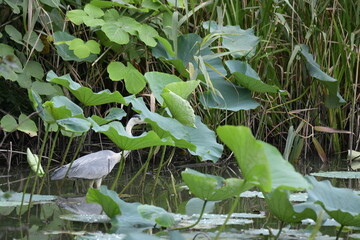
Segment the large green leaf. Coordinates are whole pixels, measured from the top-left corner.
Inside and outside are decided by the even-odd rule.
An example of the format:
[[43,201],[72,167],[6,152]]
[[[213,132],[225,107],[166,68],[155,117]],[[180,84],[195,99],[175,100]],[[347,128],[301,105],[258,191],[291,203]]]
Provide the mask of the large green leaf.
[[209,29],[212,34],[217,35],[221,35],[222,39],[222,47],[228,49],[233,57],[237,58],[247,56],[245,57],[250,57],[254,55],[256,48],[257,43],[259,42],[259,38],[254,35],[254,30],[250,29],[244,30],[239,27],[241,26],[229,26],[231,25],[225,26],[217,25],[216,21],[208,21],[203,23],[203,29]]
[[28,92],[28,96],[31,102],[34,109],[35,110],[40,113],[39,114],[39,115],[44,122],[49,123],[55,123],[55,120],[52,115],[51,111],[43,106],[42,100],[38,93],[33,90],[34,89],[29,89]]
[[37,132],[38,130],[36,125],[34,121],[33,121],[25,115],[21,113],[19,117],[19,125],[17,128],[17,130],[21,131],[27,134],[32,137],[35,136],[37,136]]
[[48,72],[46,80],[49,82],[56,83],[65,87],[82,103],[87,106],[91,106],[104,104],[112,102],[120,103],[125,105],[125,102],[121,94],[117,91],[111,93],[108,89],[104,90],[97,93],[94,93],[90,88],[84,87],[79,84],[75,82],[71,79],[70,75],[57,76],[53,71]]
[[307,46],[302,44],[295,47],[299,46],[301,50],[301,54],[305,57],[306,61],[306,65],[309,72],[311,76],[317,79],[323,84],[324,84],[327,89],[328,94],[325,97],[325,106],[329,108],[335,108],[340,106],[345,103],[345,101],[341,96],[339,93],[339,81],[331,77],[321,70],[319,64],[316,63],[312,54],[309,53],[309,50]]
[[116,16],[117,19],[112,21],[106,21],[106,22],[101,28],[101,29],[107,36],[110,40],[116,43],[121,44],[127,44],[129,41],[129,34],[134,35],[135,35],[138,28],[142,25],[139,23],[134,19],[129,17],[123,16]]
[[217,132],[221,140],[233,151],[244,178],[247,182],[260,187],[264,191],[269,193],[272,189],[272,180],[270,168],[268,160],[264,150],[264,146],[261,141],[256,140],[253,136],[249,128],[242,126],[221,126],[217,128]]
[[159,72],[148,72],[143,75],[148,83],[151,90],[158,102],[162,105],[164,101],[162,97],[161,98],[161,94],[165,86],[171,83],[172,83],[182,82],[182,80],[176,76],[175,75]]
[[82,108],[81,108],[66,97],[62,96],[56,96],[51,99],[51,101],[46,101],[43,105],[46,110],[51,114],[52,119],[56,120],[74,117],[80,118],[84,118],[83,112]]
[[246,110],[255,109],[260,105],[252,97],[250,91],[244,88],[234,84],[228,81],[223,78],[218,78],[212,80],[213,87],[215,91],[211,90],[211,89],[204,92],[203,96],[201,96],[201,103],[205,106],[209,108],[221,109],[233,111]]
[[204,174],[194,170],[188,168],[180,174],[184,181],[189,188],[190,192],[200,199],[211,201],[218,201],[227,199],[231,197],[239,196],[241,192],[246,190],[243,180],[236,178],[232,178],[224,179],[224,178],[208,174]]
[[3,130],[7,132],[11,132],[15,131],[18,125],[18,124],[15,118],[9,114],[6,114],[1,118],[0,125]]
[[250,90],[250,91],[259,92],[266,92],[275,93],[279,92],[279,88],[276,86],[272,86],[265,83],[261,81],[257,73],[251,67],[248,63],[236,60],[229,60],[225,62],[230,71],[230,73],[234,75],[236,82],[240,85]]
[[90,203],[98,203],[102,208],[106,215],[111,218],[116,216],[117,215],[121,215],[121,212],[120,207],[118,203],[118,197],[116,193],[112,191],[110,191],[105,187],[102,186],[100,189],[101,190],[89,188],[87,193],[86,196],[86,201]]
[[14,53],[14,49],[10,46],[5,44],[0,43],[0,57],[4,59],[6,59],[6,61],[2,61],[2,63],[0,63],[0,76],[4,77],[4,78],[12,81],[16,81],[18,78],[17,72],[21,72],[22,68],[22,64],[18,58]]
[[151,112],[146,106],[142,98],[129,99],[132,104],[134,110],[141,113],[142,119],[143,119],[152,126],[153,130],[162,138],[171,137],[175,143],[175,146],[189,149],[191,154],[199,156],[202,161],[209,160],[216,162],[221,157],[223,146],[217,143],[215,133],[209,129],[206,125],[202,123],[200,117],[196,116],[195,119],[195,128],[185,126],[175,119],[162,116],[156,113]]
[[99,54],[100,52],[100,44],[93,40],[90,40],[86,42],[79,38],[74,38],[74,39],[70,41],[60,42],[68,45],[70,50],[73,50],[75,55],[79,58],[81,59],[89,57],[91,53],[95,54]]
[[307,189],[311,186],[302,175],[296,171],[292,164],[285,160],[279,150],[270,144],[257,140],[262,143],[265,154],[269,163],[271,173],[272,181],[272,187],[273,189],[277,188],[291,190],[298,190]]
[[138,136],[129,136],[126,132],[123,126],[120,122],[114,121],[107,124],[99,126],[93,121],[93,130],[104,134],[110,139],[119,147],[124,150],[133,150],[140,149],[152,146],[170,145],[174,145],[173,141],[169,138],[161,138],[153,131],[146,132]]
[[174,217],[169,213],[162,208],[156,206],[144,204],[143,205],[139,205],[137,209],[139,213],[144,219],[148,219],[149,220],[154,221],[159,225],[163,227],[170,227],[174,225],[175,223]]
[[58,31],[54,33],[55,47],[59,56],[64,60],[67,61],[73,61],[80,62],[84,61],[89,62],[93,62],[95,61],[97,57],[95,54],[91,54],[89,57],[85,58],[78,58],[74,53],[74,51],[70,50],[68,45],[66,44],[55,44],[58,42],[63,43],[61,42],[70,41],[76,38],[75,37],[66,32],[62,32]]
[[127,63],[127,67],[123,64],[120,62],[112,62],[108,65],[107,69],[110,79],[114,81],[118,81],[124,79],[125,83],[126,90],[130,93],[132,94],[136,94],[143,90],[146,84],[145,77],[129,62]]
[[12,40],[22,45],[23,44],[22,39],[22,35],[14,26],[10,24],[6,24],[4,29],[7,34],[9,35]]
[[275,215],[280,221],[288,223],[295,223],[299,222],[304,219],[310,218],[316,221],[317,217],[316,213],[313,209],[305,208],[301,211],[297,212],[299,211],[294,210],[294,207],[289,200],[289,195],[287,191],[282,189],[277,188],[271,192],[265,195],[265,199],[268,207],[270,209],[271,213]]
[[319,182],[313,177],[309,175],[308,179],[313,186],[313,188],[308,190],[308,202],[314,202],[322,206],[329,216],[335,219],[339,223],[344,226],[355,226],[360,227],[360,196],[354,193],[354,191],[350,189],[333,187],[329,181],[327,180]]
[[62,127],[65,131],[79,133],[83,133],[87,132],[90,128],[91,127],[91,123],[85,119],[77,118],[67,118],[63,119],[60,119],[56,121],[58,125]]
[[147,45],[151,47],[155,47],[157,44],[157,42],[155,40],[155,39],[158,35],[158,33],[155,29],[150,26],[145,24],[140,24],[142,25],[137,28],[139,38]]
[[[214,53],[207,47],[202,47],[201,44],[203,40],[201,37],[196,34],[186,34],[178,37],[177,42],[177,49],[173,45],[174,52],[171,51],[170,43],[163,39],[158,44],[153,50],[153,56],[162,59],[167,62],[174,65],[181,75],[187,78],[191,78],[186,68],[188,68],[191,62],[195,70],[199,69],[199,57],[205,56],[204,57],[208,58],[204,60],[205,68],[202,74],[205,74],[204,71],[211,77],[211,79],[221,76],[226,76],[226,71],[222,63],[221,58],[217,57],[213,57]],[[203,75],[198,76],[202,79],[204,79]]]
[[193,127],[195,127],[195,115],[194,111],[189,102],[171,91],[166,88],[165,87],[162,94],[161,95],[165,102],[173,117],[186,126]]
[[123,109],[119,108],[111,108],[108,110],[108,114],[104,117],[106,118],[102,118],[96,115],[92,115],[91,118],[94,121],[99,125],[103,125],[112,121],[117,120],[121,120],[125,115],[126,117],[126,113]]
[[262,192],[269,192],[276,188],[292,190],[296,190],[305,189],[309,187],[308,183],[301,174],[297,173],[293,167],[289,162],[285,161],[279,151],[271,145],[259,140],[256,140],[252,134],[249,128],[242,126],[221,126],[216,130],[220,138],[234,153],[239,166],[246,181],[261,188]]
[[32,137],[37,135],[37,127],[35,123],[25,115],[21,113],[17,123],[16,119],[12,116],[8,114],[7,114],[1,118],[0,125],[0,126],[4,131],[8,132],[12,132],[16,130],[22,131]]
[[171,214],[170,214],[163,209],[158,207],[147,205],[143,205],[139,203],[128,203],[122,200],[118,197],[117,193],[111,190],[108,190],[106,186],[101,186],[99,190],[94,189],[90,189],[86,196],[87,202],[95,202],[100,204],[107,215],[112,218],[111,222],[112,226],[112,230],[115,232],[122,232],[122,233],[130,231],[139,230],[147,228],[152,228],[155,224],[159,224],[161,226],[168,227],[174,225],[174,220]]
[[195,90],[198,85],[199,85],[200,81],[190,80],[192,81],[180,82],[175,82],[167,84],[166,87],[168,89],[171,91],[184,99],[187,99],[190,94]]

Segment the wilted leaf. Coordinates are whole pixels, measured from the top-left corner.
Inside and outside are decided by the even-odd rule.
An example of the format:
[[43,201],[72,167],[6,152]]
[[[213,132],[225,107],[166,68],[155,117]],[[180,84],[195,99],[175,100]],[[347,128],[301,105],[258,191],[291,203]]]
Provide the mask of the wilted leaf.
[[320,126],[314,126],[314,130],[321,132],[330,133],[338,133],[351,134],[351,132],[349,131],[343,130],[339,130],[328,127]]
[[317,151],[319,156],[324,163],[327,163],[328,162],[326,154],[321,145],[315,137],[313,135],[312,140]]

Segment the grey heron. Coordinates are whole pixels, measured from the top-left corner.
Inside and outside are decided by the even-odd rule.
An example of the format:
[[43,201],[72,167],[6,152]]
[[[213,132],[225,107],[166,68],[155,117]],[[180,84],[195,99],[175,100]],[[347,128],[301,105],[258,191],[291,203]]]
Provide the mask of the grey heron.
[[[110,150],[103,150],[86,155],[74,160],[73,164],[69,163],[56,169],[51,176],[51,180],[58,180],[67,177],[71,179],[87,179],[91,180],[90,187],[93,187],[95,181],[96,189],[100,187],[103,178],[105,178],[109,174],[117,163],[120,162],[122,155],[125,159],[129,155],[130,151],[125,150],[122,152],[116,153]],[[132,129],[135,125],[140,124],[144,124],[145,122],[141,120],[139,115],[134,115],[128,122],[125,129],[128,135],[132,136]]]

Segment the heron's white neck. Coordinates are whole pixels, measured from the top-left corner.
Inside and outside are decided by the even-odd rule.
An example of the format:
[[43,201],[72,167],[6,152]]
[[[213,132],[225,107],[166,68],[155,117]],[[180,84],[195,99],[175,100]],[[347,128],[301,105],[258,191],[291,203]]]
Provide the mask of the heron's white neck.
[[127,124],[125,129],[128,135],[133,136],[132,133],[132,129],[136,124],[134,120],[132,119],[131,118]]

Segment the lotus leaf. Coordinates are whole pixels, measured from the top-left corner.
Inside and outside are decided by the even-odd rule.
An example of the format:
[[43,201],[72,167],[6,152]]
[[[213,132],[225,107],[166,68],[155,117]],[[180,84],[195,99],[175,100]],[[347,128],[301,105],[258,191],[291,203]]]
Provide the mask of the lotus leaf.
[[106,135],[110,139],[119,147],[124,150],[133,150],[140,149],[152,146],[173,145],[173,141],[169,138],[165,138],[161,139],[154,131],[144,133],[139,136],[129,136],[126,132],[123,126],[120,122],[114,121],[107,124],[100,126],[93,122],[93,131],[100,132]]
[[158,102],[162,105],[163,103],[163,99],[161,96],[161,94],[163,90],[167,85],[171,83],[182,82],[182,80],[176,76],[174,75],[169,74],[160,72],[146,72],[144,76],[146,80],[149,84],[149,86],[151,90]]
[[242,126],[218,126],[217,132],[221,140],[234,152],[236,159],[246,181],[261,188],[262,192],[271,192],[271,190],[280,187],[281,189],[296,190],[306,189],[310,187],[309,183],[304,179],[302,175],[296,172],[294,168],[289,162],[285,161],[279,151],[271,145],[259,140],[256,140],[252,134],[249,128]]
[[87,106],[91,106],[104,104],[112,102],[120,103],[125,105],[125,102],[121,94],[117,91],[111,93],[108,89],[104,90],[97,93],[94,93],[90,88],[84,87],[79,84],[75,82],[71,79],[70,75],[66,75],[58,77],[53,71],[48,72],[46,80],[49,82],[56,83],[65,87],[82,103]]
[[182,98],[173,92],[165,88],[162,94],[161,95],[165,102],[173,117],[186,126],[193,127],[195,127],[195,114],[193,109],[188,101]]
[[188,127],[182,124],[175,119],[162,116],[156,113],[151,112],[146,106],[142,98],[132,98],[127,100],[132,103],[134,109],[139,112],[142,117],[147,123],[151,124],[153,130],[162,138],[171,137],[177,147],[187,148],[190,150],[191,154],[199,156],[203,160],[210,160],[216,162],[222,154],[223,146],[217,143],[216,140],[215,133],[209,129],[206,125],[201,122],[200,117],[196,116],[195,119],[195,124],[196,128]]
[[257,73],[251,67],[248,63],[236,60],[229,60],[225,62],[230,71],[234,76],[237,83],[251,91],[258,92],[266,92],[275,93],[279,92],[279,88],[276,86],[272,86],[265,83],[261,81]]
[[208,174],[204,174],[194,170],[188,168],[180,174],[184,181],[189,188],[190,192],[199,198],[203,200],[214,201],[218,201],[227,199],[231,197],[239,196],[241,192],[246,190],[243,180],[235,178],[231,178],[225,179],[224,178]]
[[274,214],[277,218],[283,222],[290,223],[295,223],[307,218],[310,218],[316,221],[317,215],[315,211],[309,208],[306,208],[299,212],[294,210],[294,206],[290,203],[289,198],[289,193],[285,190],[278,188],[269,193],[265,194],[265,199],[268,206],[272,214]]
[[329,216],[333,218],[340,224],[343,226],[360,226],[360,196],[356,194],[350,189],[333,187],[328,180],[318,182],[314,177],[310,176],[308,178],[309,182],[313,185],[313,188],[308,190],[308,202],[314,202],[322,206]]
[[319,64],[316,63],[312,54],[309,53],[309,49],[306,45],[300,44],[302,45],[297,45],[299,46],[301,50],[301,54],[305,57],[306,61],[306,65],[309,72],[311,76],[317,79],[323,84],[325,85],[328,91],[328,93],[326,97],[325,98],[325,106],[329,108],[335,108],[340,106],[345,103],[345,101],[341,96],[339,93],[339,81],[331,77],[321,70]]

